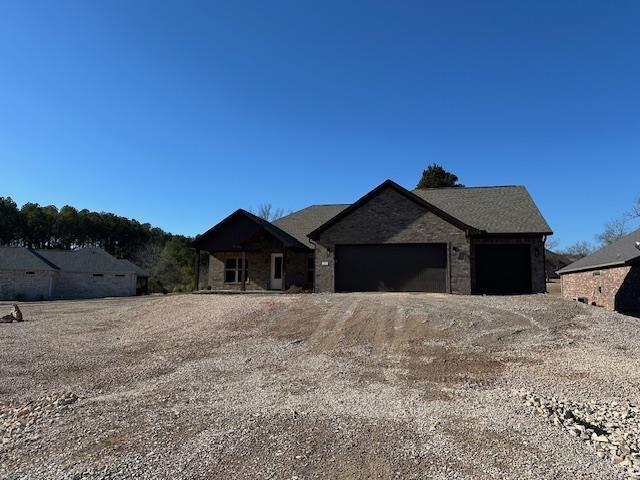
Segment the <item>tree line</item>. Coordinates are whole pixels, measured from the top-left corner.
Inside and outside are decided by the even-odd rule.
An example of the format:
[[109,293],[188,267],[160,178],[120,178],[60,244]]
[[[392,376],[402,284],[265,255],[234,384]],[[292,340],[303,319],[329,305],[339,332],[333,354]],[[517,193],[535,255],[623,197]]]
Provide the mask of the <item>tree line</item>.
[[[149,224],[106,212],[95,212],[84,209],[80,210],[67,205],[59,209],[53,205],[41,206],[35,203],[26,203],[20,207],[9,197],[0,197],[0,246],[20,246],[39,249],[72,249],[90,246],[102,248],[116,257],[130,260],[150,273],[150,290],[156,292],[179,291],[190,291],[193,285],[195,262],[195,253],[191,246],[191,238],[179,235],[173,235]],[[204,255],[200,262],[206,267],[208,257]]]

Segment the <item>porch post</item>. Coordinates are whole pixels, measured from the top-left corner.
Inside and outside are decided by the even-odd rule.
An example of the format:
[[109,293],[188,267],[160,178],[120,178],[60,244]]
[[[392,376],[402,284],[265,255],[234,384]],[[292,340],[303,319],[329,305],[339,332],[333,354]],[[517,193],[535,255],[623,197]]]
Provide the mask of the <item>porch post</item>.
[[241,284],[242,282],[241,289],[242,291],[246,291],[246,261],[246,253],[243,247],[242,254],[242,259],[241,280]]
[[199,290],[199,286],[200,268],[200,250],[196,248],[196,253],[195,280],[195,291]]

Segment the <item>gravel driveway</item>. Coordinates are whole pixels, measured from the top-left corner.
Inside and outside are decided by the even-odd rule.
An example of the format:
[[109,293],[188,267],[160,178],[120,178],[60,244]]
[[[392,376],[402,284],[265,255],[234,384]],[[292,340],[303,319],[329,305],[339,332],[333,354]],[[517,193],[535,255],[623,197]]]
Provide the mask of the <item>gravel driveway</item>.
[[514,395],[518,389],[559,402],[636,402],[640,396],[640,320],[548,296],[478,297],[419,294],[323,294],[312,295],[186,295],[22,304],[26,323],[0,324],[0,479],[147,478],[151,479],[258,478],[614,479],[621,471],[607,458],[600,458],[589,443],[534,413],[532,396]]

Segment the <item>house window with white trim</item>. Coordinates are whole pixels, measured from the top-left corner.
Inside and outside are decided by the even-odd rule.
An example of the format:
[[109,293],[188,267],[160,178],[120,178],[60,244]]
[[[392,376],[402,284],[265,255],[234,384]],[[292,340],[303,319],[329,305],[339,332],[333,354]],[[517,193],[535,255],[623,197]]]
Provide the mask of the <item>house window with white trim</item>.
[[[242,283],[242,275],[243,261],[241,257],[233,257],[231,258],[227,258],[225,262],[224,283]],[[245,258],[244,267],[245,277],[245,281],[248,281],[249,277],[248,270],[248,262]]]

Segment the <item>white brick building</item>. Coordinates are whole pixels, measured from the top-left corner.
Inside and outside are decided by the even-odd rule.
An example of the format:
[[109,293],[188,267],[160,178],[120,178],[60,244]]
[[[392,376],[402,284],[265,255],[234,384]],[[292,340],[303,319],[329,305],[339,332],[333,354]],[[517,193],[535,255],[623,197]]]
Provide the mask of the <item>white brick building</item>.
[[146,283],[148,275],[141,269],[129,261],[117,259],[101,249],[92,247],[69,251],[59,250],[37,250],[20,247],[1,247],[0,252],[0,300],[31,300],[93,298],[112,296],[130,296],[139,293],[146,293]]

